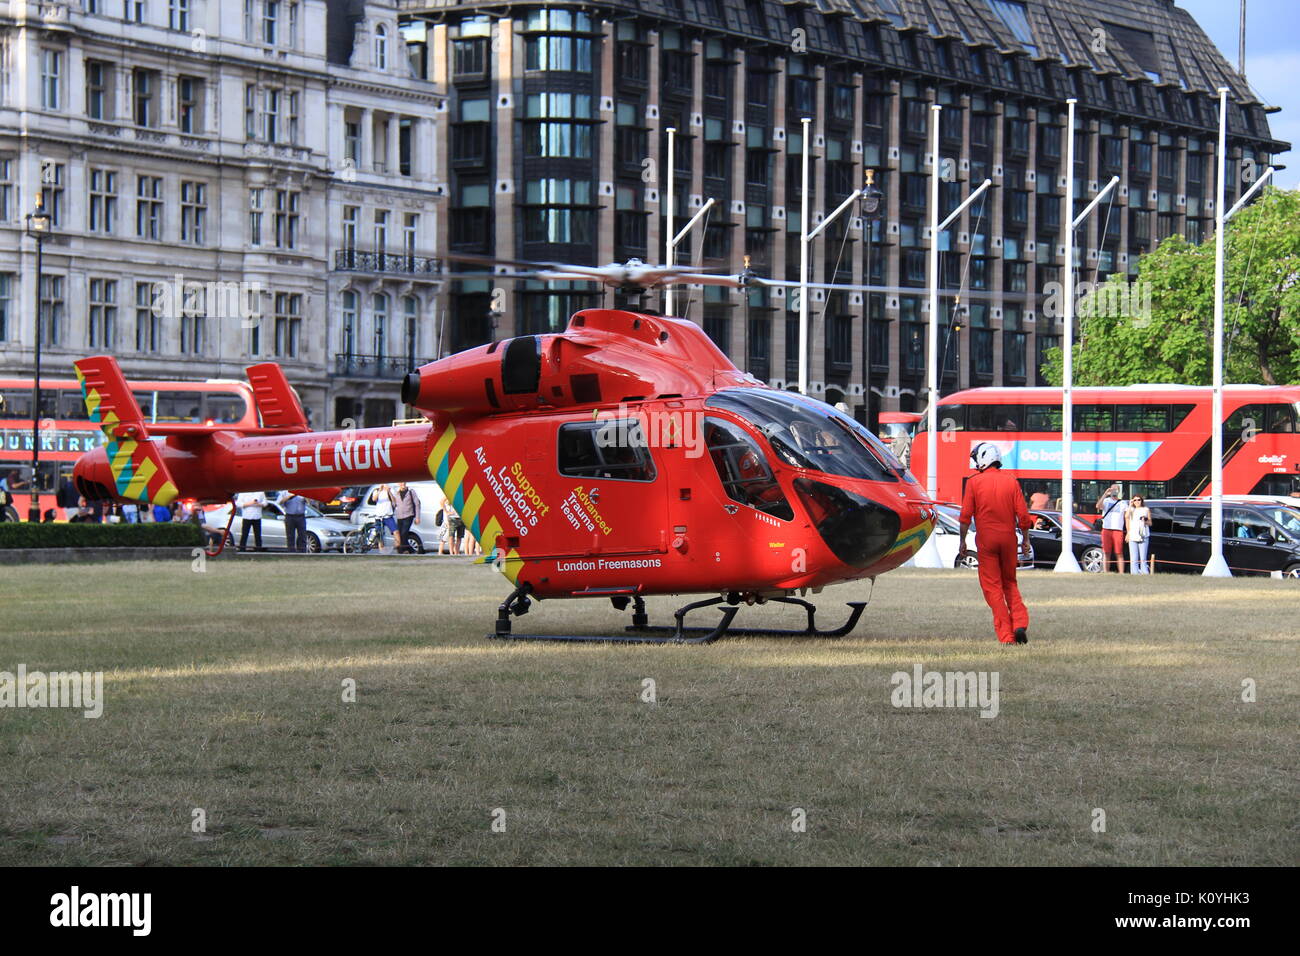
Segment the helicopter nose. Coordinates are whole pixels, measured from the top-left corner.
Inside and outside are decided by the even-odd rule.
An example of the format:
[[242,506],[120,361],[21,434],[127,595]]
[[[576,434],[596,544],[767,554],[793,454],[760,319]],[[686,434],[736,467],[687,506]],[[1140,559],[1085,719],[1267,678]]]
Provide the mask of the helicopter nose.
[[865,568],[875,563],[892,548],[899,535],[903,520],[898,511],[891,507],[851,491],[823,482],[801,477],[795,480],[794,487],[820,535],[839,560],[852,567]]
[[83,455],[74,466],[73,481],[78,493],[88,501],[105,501],[114,499],[116,484],[109,465],[106,449],[99,447]]

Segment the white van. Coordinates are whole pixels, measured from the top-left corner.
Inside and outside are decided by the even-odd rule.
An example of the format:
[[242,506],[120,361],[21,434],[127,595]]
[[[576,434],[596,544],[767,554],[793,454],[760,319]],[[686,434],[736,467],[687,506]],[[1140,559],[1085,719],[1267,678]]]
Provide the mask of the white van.
[[[444,534],[443,528],[435,523],[436,514],[443,499],[443,493],[439,485],[433,481],[408,482],[408,486],[420,500],[420,514],[418,522],[413,523],[411,530],[411,548],[418,553],[436,550],[439,538]],[[372,484],[365,488],[360,498],[360,502],[350,515],[350,521],[354,526],[361,527],[377,515],[381,509],[379,505],[372,502],[372,496],[381,484]],[[394,537],[386,533],[387,546],[394,546]],[[395,494],[398,482],[385,483]]]

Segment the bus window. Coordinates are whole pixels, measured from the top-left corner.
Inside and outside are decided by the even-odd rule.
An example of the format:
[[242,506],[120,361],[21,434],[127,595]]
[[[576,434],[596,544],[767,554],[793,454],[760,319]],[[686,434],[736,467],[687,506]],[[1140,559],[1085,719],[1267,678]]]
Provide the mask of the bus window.
[[74,421],[85,421],[89,420],[81,390],[77,389],[65,389],[60,393],[59,402],[59,410],[56,417],[61,420]]
[[1293,433],[1297,431],[1296,422],[1296,410],[1291,404],[1275,404],[1268,407],[1267,431],[1271,433]]
[[1195,407],[1194,405],[1184,404],[1171,406],[1171,412],[1170,431],[1176,430],[1187,418],[1191,414]]
[[1115,482],[1108,479],[1106,480],[1076,480],[1075,485],[1075,499],[1077,511],[1085,512],[1094,512],[1096,503]]
[[[967,431],[967,407],[960,405],[940,405],[937,414],[939,431]],[[923,415],[915,426],[918,434],[928,430],[928,415]]]
[[32,394],[30,389],[8,389],[3,392],[4,406],[3,417],[13,419],[31,419],[31,404]]
[[1261,404],[1254,404],[1241,407],[1229,415],[1224,426],[1225,432],[1231,435],[1234,439],[1265,430],[1267,416],[1265,406]]
[[198,392],[180,391],[158,391],[156,395],[155,416],[153,421],[161,423],[201,422],[202,394]]
[[1169,431],[1169,410],[1167,406],[1159,405],[1118,405],[1116,409],[1115,431],[1123,433],[1162,433]]
[[1060,406],[1040,405],[1031,405],[1024,408],[1025,417],[1024,430],[1029,432],[1061,433],[1063,423],[1063,413]]
[[971,431],[1017,431],[1021,430],[1022,407],[1014,405],[973,405],[967,407],[967,429]]
[[232,424],[241,421],[246,413],[246,403],[243,397],[237,394],[217,393],[204,393],[204,414],[205,420],[211,420],[217,424]]
[[1145,482],[1136,481],[1127,483],[1127,494],[1130,499],[1135,496],[1141,496],[1146,500],[1165,498],[1168,494],[1166,482],[1160,481],[1151,481]]
[[1300,475],[1293,476],[1281,475],[1269,475],[1261,479],[1251,490],[1251,495],[1261,495],[1273,497],[1300,497]]
[[1106,405],[1075,405],[1074,410],[1074,430],[1078,432],[1107,432],[1114,431],[1113,418],[1114,406]]

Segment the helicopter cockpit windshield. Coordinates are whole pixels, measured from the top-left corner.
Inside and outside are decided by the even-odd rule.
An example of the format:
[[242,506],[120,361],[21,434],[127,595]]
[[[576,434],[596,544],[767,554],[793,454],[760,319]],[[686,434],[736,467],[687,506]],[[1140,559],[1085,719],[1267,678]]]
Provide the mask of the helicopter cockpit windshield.
[[844,477],[884,482],[896,482],[906,474],[904,467],[885,446],[854,420],[835,409],[790,392],[747,388],[733,388],[718,392],[706,400],[706,407],[725,409],[745,419],[767,438],[778,459],[791,466]]

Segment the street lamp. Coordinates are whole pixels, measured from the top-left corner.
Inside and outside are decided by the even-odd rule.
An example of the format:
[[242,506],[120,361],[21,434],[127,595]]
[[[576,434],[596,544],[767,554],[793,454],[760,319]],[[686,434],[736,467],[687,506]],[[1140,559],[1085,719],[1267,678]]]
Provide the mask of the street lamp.
[[36,523],[40,522],[40,511],[38,478],[39,456],[40,392],[42,332],[41,317],[42,313],[43,255],[43,243],[50,232],[52,221],[50,216],[44,209],[42,192],[37,192],[35,211],[25,216],[26,232],[36,241],[36,293],[33,396],[32,403],[32,467],[30,483],[30,499],[28,517],[29,522]]

